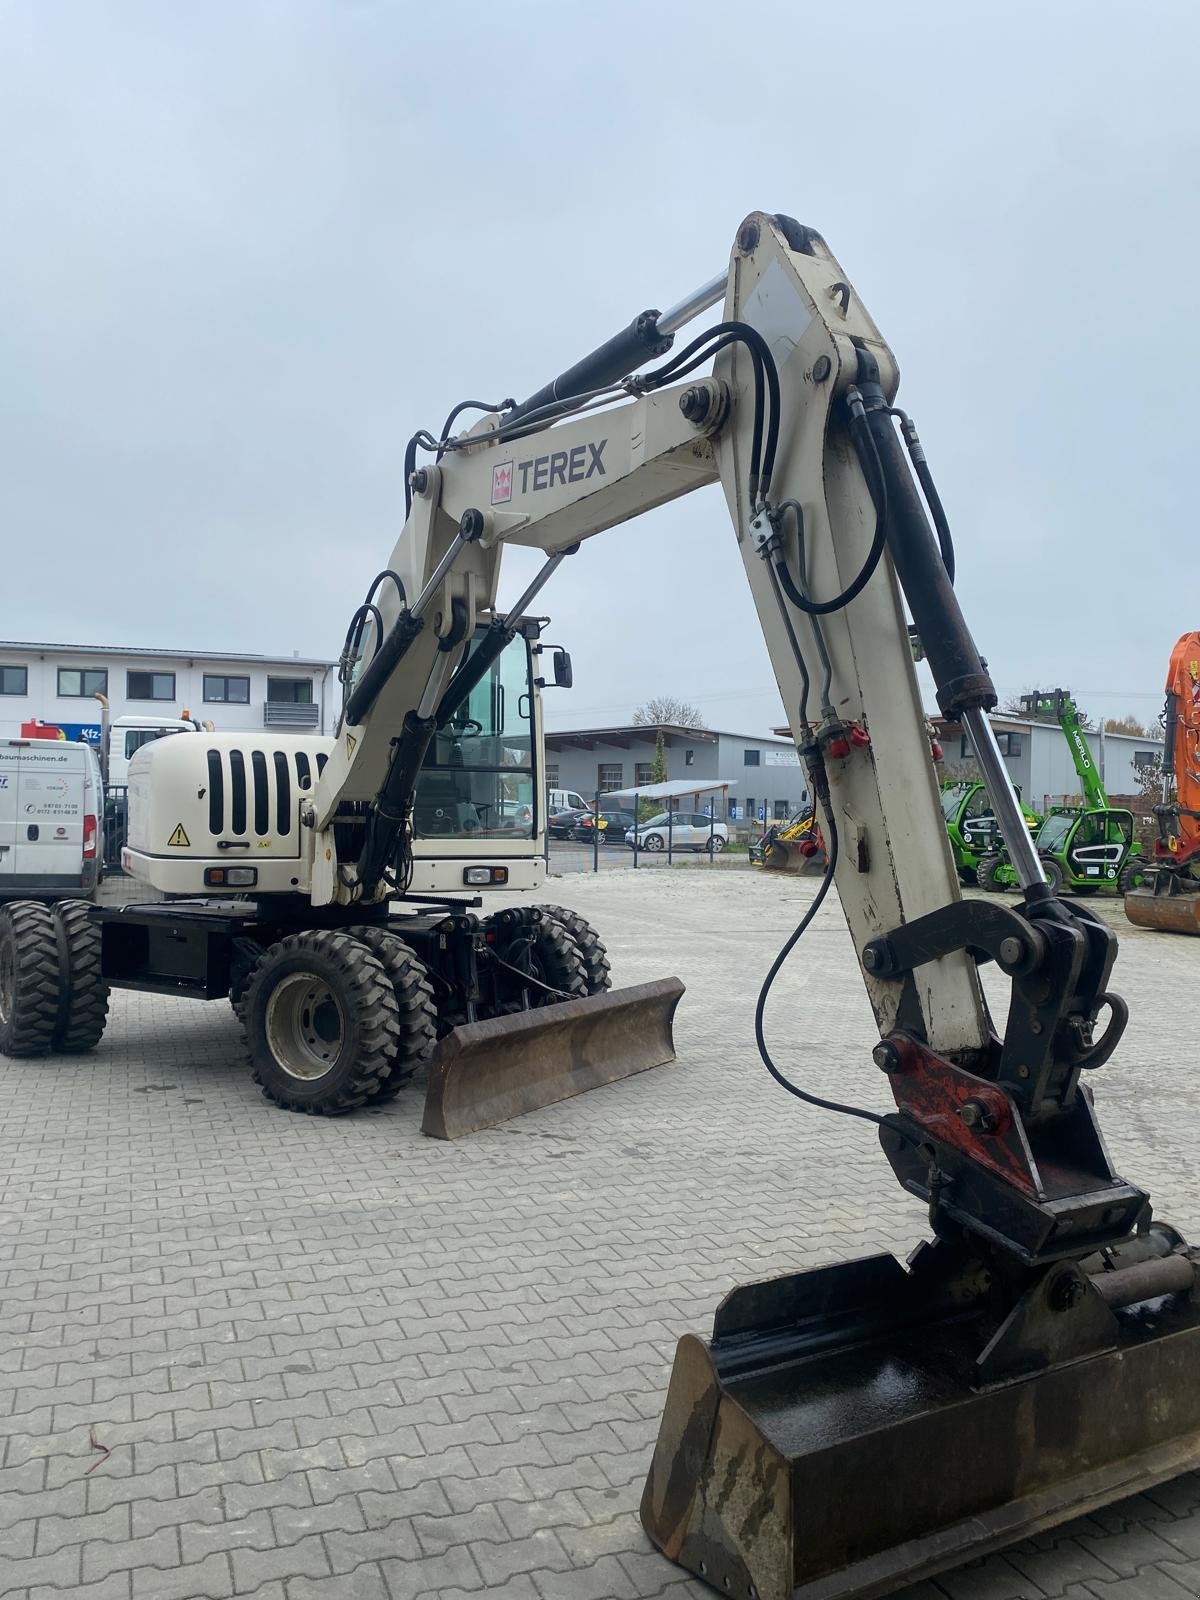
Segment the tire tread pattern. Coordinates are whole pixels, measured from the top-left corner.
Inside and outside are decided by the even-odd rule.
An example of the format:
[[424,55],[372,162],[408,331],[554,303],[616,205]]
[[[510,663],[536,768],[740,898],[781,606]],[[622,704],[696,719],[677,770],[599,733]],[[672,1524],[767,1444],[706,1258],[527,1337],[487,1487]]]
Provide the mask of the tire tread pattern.
[[426,968],[412,948],[397,934],[383,927],[356,926],[345,930],[363,944],[378,958],[392,984],[398,1006],[400,1034],[389,1074],[369,1097],[372,1104],[386,1103],[394,1098],[432,1054],[437,1040],[437,1010],[433,987]]
[[584,964],[588,995],[593,995],[611,988],[611,967],[606,948],[595,929],[584,917],[568,908],[547,904],[538,907],[544,914],[563,926],[574,941]]
[[53,1050],[74,1054],[85,1053],[95,1048],[103,1035],[108,1017],[109,988],[102,975],[102,935],[100,927],[91,920],[87,901],[67,900],[57,904],[54,909],[66,958],[66,969],[63,975],[64,994],[52,1042]]
[[50,1052],[59,1015],[63,973],[58,938],[52,908],[37,901],[14,901],[0,910],[0,944],[11,941],[14,973],[14,988],[11,1016],[0,1024],[0,1052],[14,1058],[37,1057]]

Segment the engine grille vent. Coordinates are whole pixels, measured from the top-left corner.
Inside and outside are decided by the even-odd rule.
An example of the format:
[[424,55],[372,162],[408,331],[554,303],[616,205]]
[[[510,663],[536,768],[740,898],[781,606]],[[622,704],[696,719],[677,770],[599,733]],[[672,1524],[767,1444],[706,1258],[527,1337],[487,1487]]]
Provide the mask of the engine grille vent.
[[[207,751],[208,794],[208,830],[215,837],[273,836],[285,841],[298,827],[295,799],[310,790],[314,782],[313,761],[306,752],[294,752],[251,750],[248,763],[243,751],[213,749]],[[323,752],[315,755],[315,773],[318,778],[328,759]]]

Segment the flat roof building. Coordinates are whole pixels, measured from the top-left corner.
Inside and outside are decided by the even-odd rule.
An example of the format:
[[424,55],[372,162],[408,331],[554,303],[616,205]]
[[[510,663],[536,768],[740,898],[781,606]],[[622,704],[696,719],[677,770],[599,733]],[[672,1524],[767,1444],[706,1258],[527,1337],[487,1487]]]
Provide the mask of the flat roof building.
[[680,792],[680,805],[702,809],[711,797],[703,792],[721,784],[729,786],[719,815],[722,820],[784,819],[808,801],[806,778],[792,739],[672,725],[629,725],[546,732],[546,787],[575,790],[589,801],[597,791],[606,794],[652,784],[656,751],[661,739],[666,780],[695,780],[696,792]]
[[99,708],[94,696],[97,691],[109,698],[111,719],[130,716],[211,720],[221,732],[273,727],[318,733],[330,731],[337,712],[335,664],[315,658],[153,648],[0,641],[0,737],[17,737],[22,723],[35,720],[61,727],[69,739],[99,737]]

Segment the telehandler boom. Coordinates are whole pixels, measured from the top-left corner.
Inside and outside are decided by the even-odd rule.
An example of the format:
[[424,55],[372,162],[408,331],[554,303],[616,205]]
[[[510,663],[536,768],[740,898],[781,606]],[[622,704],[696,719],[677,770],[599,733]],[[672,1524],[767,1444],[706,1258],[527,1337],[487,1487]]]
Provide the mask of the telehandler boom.
[[[718,1592],[752,1600],[834,1600],[875,1596],[1200,1464],[1200,1308],[1194,1304],[1195,1254],[1110,1163],[1083,1078],[1113,1055],[1128,1013],[1110,986],[1116,937],[1086,906],[1059,901],[1047,884],[987,717],[997,694],[955,597],[951,537],[915,427],[896,405],[897,361],[821,235],[788,217],[755,212],[739,227],[728,270],[667,313],[648,312],[520,405],[490,406],[468,430],[416,436],[406,462],[412,509],[393,554],[349,628],[342,722],[304,788],[268,741],[170,740],[134,758],[130,863],[142,877],[204,904],[165,910],[212,943],[203,974],[225,993],[241,871],[258,872],[249,918],[269,943],[254,956],[243,1004],[259,1061],[281,1050],[297,1084],[322,1084],[332,1062],[407,1058],[392,999],[432,980],[476,1011],[443,1040],[443,1103],[471,1115],[453,1080],[465,1068],[485,1088],[488,1051],[503,1051],[504,1082],[520,1099],[523,1054],[600,1079],[638,1049],[648,1006],[660,1022],[679,996],[590,996],[560,1004],[566,985],[547,952],[521,963],[514,950],[527,926],[436,907],[403,924],[387,908],[396,897],[442,895],[507,856],[516,883],[537,848],[505,829],[505,767],[536,773],[536,755],[505,762],[514,682],[502,676],[543,582],[592,535],[698,487],[720,482],[783,702],[819,808],[829,864],[809,911],[768,974],[755,1014],[758,1051],[778,1082],[801,1100],[872,1123],[900,1186],[922,1203],[932,1235],[903,1265],[887,1254],[737,1288],[718,1309],[711,1341],[681,1339],[641,1509],[649,1537]],[[774,975],[835,883],[881,1037],[873,1056],[896,1105],[888,1116],[807,1095],[772,1060],[763,1015]],[[1019,906],[960,898],[915,672],[907,605],[945,715],[965,726],[1022,894]],[[541,550],[543,567],[515,606],[499,607],[496,581],[506,544]],[[103,922],[104,970],[136,969],[148,911]],[[978,978],[986,960],[1012,981],[1007,1022],[994,1029]],[[37,992],[28,949],[0,936],[25,964],[6,989],[10,1013]],[[722,319],[659,364],[681,326],[721,301]],[[246,821],[248,769],[262,830]],[[511,1015],[547,989],[556,1004]],[[551,926],[570,930],[569,914],[546,909]],[[188,845],[168,843],[178,820]]]

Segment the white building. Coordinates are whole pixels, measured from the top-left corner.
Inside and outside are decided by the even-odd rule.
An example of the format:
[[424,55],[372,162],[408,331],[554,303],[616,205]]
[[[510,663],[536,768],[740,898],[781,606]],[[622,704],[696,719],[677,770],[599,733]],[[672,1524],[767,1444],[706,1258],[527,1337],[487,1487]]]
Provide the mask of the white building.
[[100,709],[93,695],[98,691],[108,696],[112,720],[120,717],[163,718],[192,717],[226,731],[274,727],[315,732],[330,732],[338,710],[335,664],[302,656],[276,657],[243,654],[0,641],[0,738],[18,737],[23,722],[38,720],[61,728],[69,739],[99,740]]

